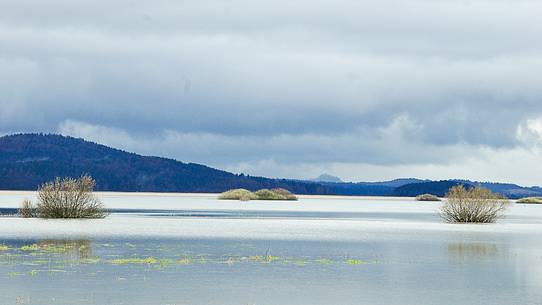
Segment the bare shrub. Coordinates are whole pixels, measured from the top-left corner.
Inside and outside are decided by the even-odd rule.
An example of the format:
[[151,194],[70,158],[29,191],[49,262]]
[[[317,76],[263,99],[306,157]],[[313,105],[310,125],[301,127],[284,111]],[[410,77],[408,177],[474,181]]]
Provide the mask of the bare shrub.
[[441,208],[441,215],[444,220],[451,223],[493,223],[500,217],[509,204],[509,200],[504,197],[485,188],[477,187],[467,190],[463,185],[451,187],[447,195],[447,199]]
[[36,208],[32,202],[31,200],[25,199],[22,203],[20,208],[18,209],[18,213],[21,217],[25,218],[29,218],[36,217],[37,211],[36,213]]
[[440,200],[437,196],[430,194],[421,194],[423,195],[419,195],[414,198],[418,201],[440,201]]
[[54,181],[43,184],[38,190],[38,202],[36,208],[38,217],[45,218],[104,218],[108,214],[104,207],[103,203],[93,194],[93,189],[95,185],[94,179],[87,175],[83,175],[79,179],[69,178],[56,178]]

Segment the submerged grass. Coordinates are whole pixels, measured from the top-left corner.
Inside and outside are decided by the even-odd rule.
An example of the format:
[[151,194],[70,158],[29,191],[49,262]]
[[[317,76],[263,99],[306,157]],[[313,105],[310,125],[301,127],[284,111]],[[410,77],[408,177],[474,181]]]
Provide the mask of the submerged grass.
[[158,262],[157,258],[151,257],[148,257],[144,258],[121,258],[112,260],[111,263],[114,265],[127,265],[131,264],[142,265],[148,264],[147,265],[157,264]]
[[[35,277],[44,274],[53,275],[65,273],[83,272],[89,274],[87,269],[81,269],[77,266],[92,265],[96,266],[91,273],[104,272],[99,269],[108,266],[139,266],[147,271],[159,272],[162,270],[180,268],[187,265],[224,264],[231,266],[239,264],[267,265],[304,266],[318,265],[353,266],[369,263],[354,257],[282,257],[271,254],[269,249],[262,254],[249,256],[223,255],[218,256],[202,254],[174,254],[173,248],[156,247],[148,248],[149,251],[154,251],[158,256],[136,255],[135,250],[146,250],[135,245],[117,244],[98,244],[93,247],[102,247],[101,256],[80,255],[81,252],[86,253],[93,248],[90,244],[79,241],[42,241],[34,243],[19,245],[0,244],[3,251],[0,254],[0,267],[9,269],[8,277],[25,276]],[[126,249],[131,249],[132,254],[123,253]],[[122,248],[123,252],[117,252]]]
[[364,263],[362,260],[354,259],[349,259],[345,262],[349,265],[360,265]]

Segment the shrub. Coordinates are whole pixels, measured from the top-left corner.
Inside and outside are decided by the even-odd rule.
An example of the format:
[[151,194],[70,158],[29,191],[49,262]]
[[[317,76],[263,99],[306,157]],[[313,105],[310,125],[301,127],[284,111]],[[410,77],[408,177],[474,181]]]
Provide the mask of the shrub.
[[234,189],[222,193],[219,195],[219,199],[226,200],[241,200],[246,201],[254,199],[258,199],[256,195],[248,190],[244,189]]
[[258,198],[258,200],[286,200],[286,197],[281,194],[277,193],[274,192],[268,189],[262,189],[257,191],[256,190],[255,194]]
[[36,216],[36,208],[32,202],[30,200],[26,199],[22,202],[20,209],[19,207],[18,213],[21,217],[26,218],[31,218]]
[[39,187],[38,192],[38,201],[33,216],[44,218],[104,218],[108,214],[104,207],[102,202],[93,194],[93,189],[95,185],[95,181],[88,175],[84,175],[77,179],[69,178],[61,179],[57,178],[53,181],[46,183]]
[[517,199],[517,203],[529,203],[538,204],[542,204],[542,197],[525,197],[527,198],[522,198],[518,200]]
[[262,189],[255,192],[251,192],[245,189],[238,189],[230,190],[220,194],[218,198],[224,200],[239,200],[243,201],[256,200],[297,200],[297,197],[286,189],[277,188],[272,190],[266,189]]
[[502,214],[510,202],[500,195],[484,188],[477,187],[467,190],[463,185],[451,187],[447,195],[447,199],[441,209],[441,215],[444,220],[451,223],[491,223],[496,221]]
[[272,189],[271,191],[277,194],[281,195],[287,200],[296,200],[298,199],[297,196],[296,196],[289,191],[283,188],[274,188],[276,189]]
[[430,194],[421,194],[423,195],[419,195],[414,198],[418,201],[440,201],[440,200],[437,196]]

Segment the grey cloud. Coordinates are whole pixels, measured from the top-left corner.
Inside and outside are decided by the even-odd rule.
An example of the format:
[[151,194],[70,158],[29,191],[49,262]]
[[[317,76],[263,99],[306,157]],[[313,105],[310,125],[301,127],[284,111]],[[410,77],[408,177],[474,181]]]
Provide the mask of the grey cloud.
[[[482,147],[511,150],[532,145],[518,137],[518,127],[541,115],[542,82],[542,22],[538,15],[542,4],[534,1],[300,1],[293,2],[261,1],[77,1],[8,1],[0,5],[0,132],[58,131],[105,140],[110,132],[119,139],[111,141],[139,151],[223,166],[248,162],[254,164],[268,160],[290,164],[358,163],[383,165],[448,163]],[[164,144],[157,146],[152,139],[160,139]]]

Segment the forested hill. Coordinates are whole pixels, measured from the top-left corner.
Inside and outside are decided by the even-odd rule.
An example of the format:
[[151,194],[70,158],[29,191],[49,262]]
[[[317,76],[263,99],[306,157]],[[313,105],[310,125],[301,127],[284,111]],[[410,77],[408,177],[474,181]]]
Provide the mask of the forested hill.
[[235,174],[192,163],[185,163],[170,159],[137,155],[80,139],[58,135],[30,134],[19,134],[0,137],[0,189],[9,190],[35,190],[39,185],[56,177],[76,177],[86,173],[94,177],[97,182],[97,190],[106,191],[191,192],[220,192],[233,188],[246,188],[252,190],[267,188],[283,187],[299,194],[334,194],[331,188],[317,183],[279,179],[272,179]]
[[77,177],[83,174],[91,174],[97,180],[97,190],[103,191],[166,192],[220,192],[235,188],[244,188],[252,190],[281,187],[298,194],[323,194],[379,196],[414,196],[425,193],[430,193],[441,196],[445,194],[449,187],[457,184],[480,185],[512,198],[528,196],[542,196],[542,189],[538,187],[523,187],[513,184],[507,184],[461,180],[435,181],[414,179],[410,178],[379,182],[340,182],[312,181],[264,178],[226,172],[198,164],[181,162],[171,159],[138,155],[80,139],[58,135],[30,134],[20,134],[0,137],[0,190],[36,190],[39,185],[56,177]]

